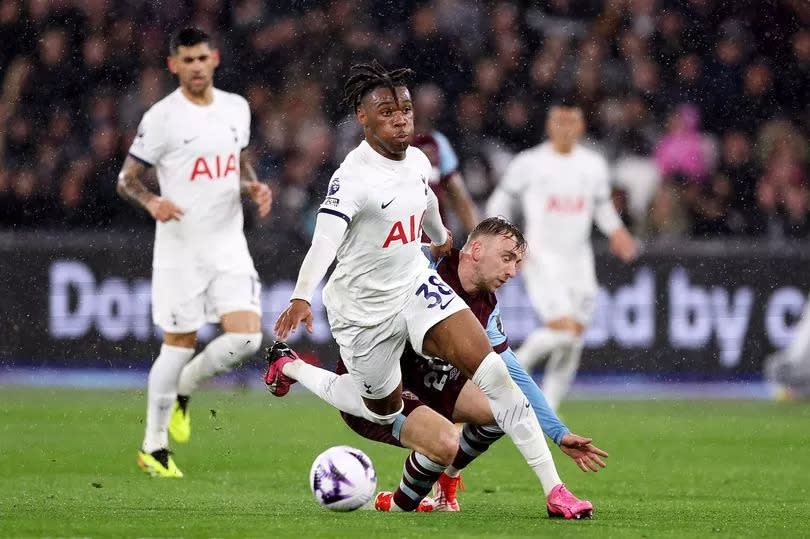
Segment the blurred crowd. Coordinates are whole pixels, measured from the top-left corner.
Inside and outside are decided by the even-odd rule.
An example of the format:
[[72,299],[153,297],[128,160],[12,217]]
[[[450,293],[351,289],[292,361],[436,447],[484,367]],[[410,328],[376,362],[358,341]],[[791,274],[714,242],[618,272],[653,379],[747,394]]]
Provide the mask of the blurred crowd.
[[165,67],[168,31],[189,24],[211,31],[224,59],[215,79],[218,87],[245,95],[253,109],[252,157],[260,177],[274,186],[274,211],[264,223],[249,215],[249,226],[285,228],[306,236],[330,174],[361,135],[342,101],[342,86],[350,64],[376,58],[389,67],[411,66],[416,72],[417,115],[447,136],[459,157],[459,169],[475,202],[483,205],[513,154],[542,140],[548,104],[564,97],[582,105],[588,122],[587,142],[601,149],[613,167],[614,199],[627,223],[640,235],[701,238],[750,234],[774,240],[810,235],[810,186],[807,167],[810,119],[810,4],[802,0],[739,2],[728,0],[559,0],[513,2],[449,0],[402,2],[371,0],[292,1],[232,0],[0,0],[0,221],[1,228],[68,227],[136,229],[149,226],[149,218],[115,196],[116,177],[143,111],[177,86]]

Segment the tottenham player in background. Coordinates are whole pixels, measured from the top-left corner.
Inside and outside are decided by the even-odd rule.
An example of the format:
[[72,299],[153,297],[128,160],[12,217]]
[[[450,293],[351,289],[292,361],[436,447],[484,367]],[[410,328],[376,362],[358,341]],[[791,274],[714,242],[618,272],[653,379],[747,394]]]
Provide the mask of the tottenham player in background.
[[549,404],[555,411],[569,390],[580,362],[583,344],[583,332],[591,317],[597,286],[590,236],[593,223],[609,238],[611,252],[627,263],[637,257],[637,244],[622,223],[611,201],[607,163],[601,155],[578,144],[586,128],[581,108],[567,104],[558,104],[551,108],[547,122],[548,141],[519,153],[509,165],[503,178],[487,204],[486,215],[501,215],[511,220],[522,212],[529,247],[523,275],[531,299],[544,325],[530,334],[516,353],[527,372],[541,359],[549,355],[541,388]]
[[777,400],[789,400],[810,399],[810,296],[806,302],[800,321],[797,324],[790,344],[784,349],[769,355],[764,363],[764,370],[765,376]]
[[[336,256],[338,263],[322,292],[330,327],[350,376],[338,379],[333,388],[335,399],[356,403],[363,417],[375,423],[395,426],[404,421],[401,376],[399,361],[408,341],[417,353],[447,360],[482,389],[498,425],[511,438],[541,483],[546,497],[560,481],[541,428],[528,400],[512,381],[505,363],[491,346],[483,328],[463,300],[428,265],[420,246],[422,228],[443,253],[449,252],[453,243],[440,218],[437,200],[427,183],[433,167],[423,152],[409,146],[413,133],[413,105],[406,82],[410,69],[388,71],[377,62],[353,66],[344,88],[346,100],[364,130],[364,141],[351,151],[331,179],[325,200],[319,210],[311,246],[301,266],[290,304],[274,324],[278,340],[283,340],[303,322],[312,331],[311,297]],[[423,469],[418,481],[432,485],[445,468],[422,454]]]
[[[164,332],[163,345],[149,373],[145,437],[137,460],[140,467],[150,475],[160,477],[183,477],[167,450],[169,421],[174,418],[172,434],[178,441],[188,440],[190,423],[187,408],[189,396],[201,381],[226,371],[256,352],[261,344],[260,284],[244,237],[241,194],[246,193],[257,203],[260,217],[268,215],[273,197],[268,186],[258,181],[244,151],[249,142],[250,110],[245,98],[213,88],[213,76],[220,57],[205,31],[185,27],[172,38],[167,66],[178,79],[179,88],[151,107],[144,115],[118,179],[118,194],[148,211],[156,221],[152,287],[153,320]],[[209,343],[202,352],[194,357],[197,330],[208,321],[221,323],[224,333]],[[161,194],[152,193],[141,181],[145,171],[155,166]]]

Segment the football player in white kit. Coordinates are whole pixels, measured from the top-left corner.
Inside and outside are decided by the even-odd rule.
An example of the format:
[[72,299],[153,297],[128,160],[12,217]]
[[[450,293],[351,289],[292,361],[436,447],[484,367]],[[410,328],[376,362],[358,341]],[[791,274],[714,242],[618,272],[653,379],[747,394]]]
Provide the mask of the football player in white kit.
[[791,400],[810,399],[810,297],[808,297],[801,318],[795,327],[792,339],[787,347],[768,356],[763,364],[765,377],[776,400]]
[[516,354],[527,372],[540,360],[549,355],[541,388],[550,406],[556,410],[569,389],[579,365],[583,344],[582,334],[591,318],[597,287],[590,237],[593,223],[609,238],[611,251],[626,263],[637,257],[637,244],[622,223],[611,201],[607,163],[602,156],[578,143],[586,127],[580,107],[561,104],[551,108],[547,122],[548,141],[519,153],[509,165],[502,180],[487,203],[486,215],[514,218],[516,213],[522,213],[529,247],[523,274],[529,295],[544,325],[530,334]]
[[[436,198],[427,184],[432,166],[422,151],[409,146],[413,131],[413,110],[411,97],[405,82],[411,71],[407,69],[388,71],[376,62],[353,66],[344,88],[347,105],[351,106],[364,130],[364,141],[350,153],[332,177],[325,200],[320,208],[311,246],[303,262],[290,304],[274,324],[278,339],[283,340],[303,322],[312,331],[311,297],[336,256],[338,263],[322,293],[330,326],[349,376],[337,378],[331,390],[338,408],[357,406],[365,418],[377,424],[390,425],[395,438],[404,422],[400,362],[407,340],[417,353],[449,361],[483,390],[497,423],[511,438],[541,482],[546,497],[560,481],[539,424],[528,400],[512,381],[502,358],[494,352],[482,327],[473,313],[429,265],[421,250],[421,228],[445,254],[453,243],[440,218]],[[420,480],[434,483],[445,467],[420,454]]]
[[[153,320],[164,332],[163,345],[149,373],[145,437],[137,459],[140,468],[154,477],[179,477],[183,475],[168,453],[168,427],[173,411],[185,419],[185,428],[172,433],[183,442],[188,436],[187,398],[201,381],[225,371],[258,351],[262,338],[261,327],[260,284],[244,237],[241,193],[248,193],[258,206],[261,217],[269,213],[272,199],[269,187],[258,180],[243,151],[249,142],[250,110],[245,98],[213,88],[213,74],[219,62],[218,51],[211,46],[211,38],[202,30],[185,27],[172,38],[168,67],[178,78],[179,88],[151,107],[144,115],[118,179],[117,193],[148,211],[156,221],[152,289]],[[197,331],[207,321],[220,322],[224,332],[194,358]],[[155,166],[161,195],[149,191],[140,179],[150,166]],[[176,402],[179,394],[183,407]]]

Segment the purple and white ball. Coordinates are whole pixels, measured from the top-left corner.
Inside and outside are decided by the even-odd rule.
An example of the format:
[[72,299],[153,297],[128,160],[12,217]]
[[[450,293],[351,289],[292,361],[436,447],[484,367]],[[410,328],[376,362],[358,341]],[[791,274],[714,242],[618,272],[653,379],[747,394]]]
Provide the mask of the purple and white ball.
[[369,502],[375,494],[377,479],[373,465],[369,457],[361,450],[348,446],[335,446],[325,451],[318,456],[313,463],[310,472],[310,485],[312,492],[319,504],[331,510],[338,511],[354,511]]

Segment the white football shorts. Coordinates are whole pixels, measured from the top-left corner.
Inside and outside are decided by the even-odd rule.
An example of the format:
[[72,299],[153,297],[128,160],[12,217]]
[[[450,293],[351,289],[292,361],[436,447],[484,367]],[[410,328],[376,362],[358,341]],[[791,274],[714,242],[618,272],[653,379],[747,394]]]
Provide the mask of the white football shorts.
[[408,340],[415,351],[421,353],[424,337],[433,326],[459,311],[468,308],[465,302],[442,279],[435,270],[425,267],[412,286],[412,292],[402,309],[391,317],[372,327],[363,327],[341,319],[338,313],[328,313],[331,331],[340,348],[341,357],[362,395],[371,399],[383,398],[391,394],[401,382],[400,360]]
[[595,300],[598,290],[592,257],[580,257],[562,260],[558,257],[543,256],[526,261],[522,276],[530,299],[543,323],[565,317],[571,317],[587,327],[592,317]]
[[187,333],[199,330],[206,322],[218,323],[224,314],[237,311],[252,311],[261,316],[262,312],[260,303],[261,285],[255,272],[232,273],[197,267],[185,268],[154,268],[152,283],[152,311],[154,323],[166,332],[177,333]]

